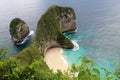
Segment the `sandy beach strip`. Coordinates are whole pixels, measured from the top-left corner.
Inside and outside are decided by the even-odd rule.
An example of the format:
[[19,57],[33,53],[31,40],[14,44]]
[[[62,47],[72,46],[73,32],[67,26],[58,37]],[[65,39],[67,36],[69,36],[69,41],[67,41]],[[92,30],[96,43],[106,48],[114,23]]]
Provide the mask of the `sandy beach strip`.
[[49,49],[44,55],[44,57],[45,55],[44,60],[50,69],[52,69],[55,73],[57,70],[61,70],[62,72],[67,70],[68,68],[68,64],[63,55],[63,49],[61,48],[51,48],[53,49]]

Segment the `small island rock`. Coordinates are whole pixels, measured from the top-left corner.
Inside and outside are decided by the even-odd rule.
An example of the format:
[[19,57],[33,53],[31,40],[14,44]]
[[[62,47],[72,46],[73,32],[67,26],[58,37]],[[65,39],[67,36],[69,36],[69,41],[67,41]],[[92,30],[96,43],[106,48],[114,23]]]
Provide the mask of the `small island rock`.
[[29,28],[27,24],[22,20],[19,18],[15,18],[11,21],[10,26],[10,34],[12,39],[15,44],[20,44],[25,38],[29,33]]

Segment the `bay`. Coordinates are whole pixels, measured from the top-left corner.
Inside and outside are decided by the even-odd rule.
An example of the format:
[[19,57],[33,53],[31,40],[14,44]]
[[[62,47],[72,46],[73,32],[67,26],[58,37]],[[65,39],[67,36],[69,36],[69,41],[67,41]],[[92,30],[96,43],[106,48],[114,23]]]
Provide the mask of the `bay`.
[[94,61],[101,65],[103,67],[105,67],[111,70],[116,68],[116,63],[120,63],[119,61],[120,61],[120,35],[120,4],[119,6],[120,0],[74,0],[76,1],[66,0],[63,1],[59,0],[27,0],[1,0],[0,5],[0,48],[6,47],[7,49],[8,47],[8,52],[7,57],[9,57],[15,55],[26,47],[31,44],[32,40],[32,39],[25,44],[26,45],[19,46],[15,46],[11,40],[9,30],[9,26],[10,22],[13,18],[18,17],[22,19],[27,23],[31,30],[36,30],[38,20],[39,20],[41,15],[44,14],[44,13],[48,7],[55,4],[55,5],[72,7],[75,11],[77,20],[76,19],[77,27],[77,32],[74,34],[66,34],[66,37],[68,37],[79,45],[79,49],[75,51],[76,50],[64,50],[66,58],[70,64],[73,63],[79,64],[79,62],[77,62],[77,58],[80,56],[86,56],[90,58]]

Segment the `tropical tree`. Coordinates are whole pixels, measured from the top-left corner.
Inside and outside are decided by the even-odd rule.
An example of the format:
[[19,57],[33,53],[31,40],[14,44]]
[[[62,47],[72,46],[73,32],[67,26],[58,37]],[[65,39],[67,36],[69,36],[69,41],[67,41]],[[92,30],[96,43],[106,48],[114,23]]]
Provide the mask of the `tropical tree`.
[[6,55],[8,50],[6,48],[2,48],[1,50],[0,48],[0,60],[5,58]]

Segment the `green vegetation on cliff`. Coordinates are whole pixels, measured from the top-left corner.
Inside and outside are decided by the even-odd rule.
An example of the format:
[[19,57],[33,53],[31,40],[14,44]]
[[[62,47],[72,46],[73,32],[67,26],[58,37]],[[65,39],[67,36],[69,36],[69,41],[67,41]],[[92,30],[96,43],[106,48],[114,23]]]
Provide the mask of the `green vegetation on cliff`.
[[[59,7],[54,5],[47,10],[44,15],[43,14],[38,22],[37,29],[34,41],[30,46],[26,48],[18,54],[16,55],[12,58],[5,58],[4,54],[6,53],[5,50],[2,49],[0,52],[1,59],[0,60],[0,80],[102,80],[101,77],[99,70],[95,68],[90,68],[92,67],[96,64],[94,63],[90,60],[83,58],[83,63],[79,66],[75,66],[73,63],[72,67],[71,72],[67,72],[63,73],[61,71],[57,71],[55,74],[52,70],[50,70],[44,61],[44,57],[43,54],[45,51],[47,49],[53,46],[53,45],[50,45],[52,41],[54,41],[58,44],[54,44],[54,45],[58,45],[59,47],[68,48],[72,48],[73,46],[73,45],[70,40],[63,36],[60,26],[59,21],[62,16],[62,12],[69,13],[69,11],[70,9],[73,13],[75,19],[75,15],[73,9],[66,7]],[[11,35],[15,34],[14,30],[16,23],[17,25],[19,21],[19,20],[17,20],[18,22],[14,22],[14,21],[11,23],[13,27],[13,31],[11,30],[10,29]],[[105,75],[107,77],[103,80],[115,80],[114,79],[110,77]],[[66,13],[66,18],[69,17]],[[75,76],[75,75],[77,71],[78,75]],[[17,17],[15,20],[18,19]]]
[[9,29],[11,37],[11,38],[14,43],[17,44],[21,43],[29,33],[29,28],[25,22],[19,18],[15,18],[11,21],[10,26],[10,31]]
[[[76,66],[74,63],[71,68],[71,72],[67,72],[63,73],[60,71],[58,71],[55,73],[51,70],[46,67],[45,64],[45,63],[42,56],[39,59],[35,60],[35,59],[31,62],[28,64],[27,63],[23,65],[21,65],[22,62],[18,60],[15,59],[17,58],[8,58],[4,59],[6,58],[0,60],[0,80],[118,80],[112,77],[109,76],[113,73],[111,73],[106,70],[105,69],[105,74],[100,74],[100,71],[96,68],[91,68],[96,65],[95,63],[88,59],[84,57],[79,57],[82,58],[83,63],[79,66]],[[103,78],[101,78],[101,75],[105,77]],[[79,75],[74,75],[77,73]]]
[[[67,48],[73,48],[73,45],[71,41],[65,37],[64,36],[62,33],[62,29],[61,31],[59,20],[60,22],[59,18],[61,17],[62,12],[67,12],[69,10],[74,10],[71,8],[64,7],[60,7],[53,5],[55,6],[50,7],[45,13],[45,14],[42,15],[38,23],[37,27],[36,36],[35,38],[41,49],[42,47],[43,49],[43,53],[44,51],[44,46],[47,47],[45,46],[48,42],[52,41],[56,41],[60,47]],[[49,46],[52,47],[52,46],[53,45]],[[74,12],[73,13],[74,15]]]
[[[64,11],[64,8],[62,7],[54,6],[54,8],[52,5],[52,7],[48,9],[44,15],[42,15],[38,23],[37,28],[37,29],[34,41],[30,46],[26,48],[17,55],[14,57],[19,61],[20,61],[21,64],[27,64],[25,63],[31,64],[34,60],[38,60],[39,58],[43,57],[44,49],[48,46],[50,45],[50,47],[47,48],[50,48],[51,47],[50,43],[52,41],[56,41],[56,43],[57,43],[59,47],[68,48],[72,48],[73,46],[73,45],[70,40],[65,37],[62,33],[60,29],[60,26],[59,21],[56,17],[61,14],[58,14],[58,9],[60,13],[61,8],[62,9],[63,8]],[[47,44],[49,43],[49,45],[45,45]]]
[[33,44],[26,48],[18,54],[14,56],[14,57],[22,63],[20,64],[24,64],[23,65],[27,63],[27,64],[31,64],[34,60],[40,60],[38,59],[42,58],[43,55],[40,53],[40,51],[37,46],[33,43]]
[[120,65],[119,63],[118,68],[119,69],[115,70],[115,74],[119,79],[120,80]]
[[33,61],[32,63],[28,65],[29,64],[25,64],[21,66],[20,67],[20,63],[18,61],[17,62],[15,58],[12,58],[8,59],[0,60],[0,80],[77,80],[75,77],[71,78],[68,73],[63,74],[61,71],[59,71],[55,73],[52,73],[54,72],[48,69],[45,69],[44,65],[43,67],[44,61],[43,63],[43,58],[41,58],[38,60]]
[[0,48],[0,60],[4,59],[6,54],[8,50],[6,48],[2,48],[1,50]]
[[10,26],[10,33],[12,37],[13,37],[15,34],[17,38],[17,33],[16,28],[18,27],[16,27],[19,23],[23,22],[21,23],[26,23],[24,21],[19,18],[15,18],[11,21]]

